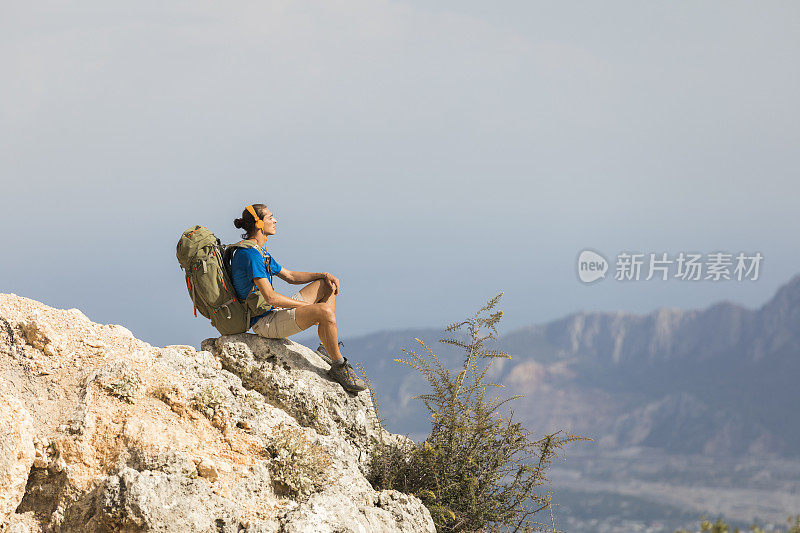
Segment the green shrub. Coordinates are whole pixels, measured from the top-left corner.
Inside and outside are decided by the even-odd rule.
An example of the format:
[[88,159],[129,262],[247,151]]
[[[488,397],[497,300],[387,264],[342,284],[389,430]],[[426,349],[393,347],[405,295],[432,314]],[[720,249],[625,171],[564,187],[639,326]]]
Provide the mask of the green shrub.
[[[496,328],[503,311],[492,312],[503,293],[492,299],[471,318],[449,326],[445,331],[452,332],[465,328],[469,336],[468,342],[450,338],[439,341],[463,348],[466,353],[462,370],[455,377],[423,341],[415,339],[425,351],[421,355],[411,350],[403,350],[411,359],[394,359],[422,372],[433,389],[432,393],[415,396],[423,401],[433,420],[433,430],[421,445],[380,443],[373,454],[369,479],[377,490],[395,489],[418,496],[429,509],[439,532],[502,531],[556,531],[549,494],[535,494],[534,490],[546,483],[545,469],[565,444],[590,438],[553,433],[532,441],[529,431],[513,420],[513,409],[506,420],[498,411],[501,406],[519,397],[485,399],[486,386],[503,387],[504,385],[483,381],[495,358],[511,358],[507,353],[485,349],[485,341],[496,338]],[[532,521],[533,515],[545,509],[550,511],[548,524]],[[485,366],[478,365],[480,360],[490,360]]]
[[[718,518],[716,522],[711,522],[704,515],[700,519],[700,527],[699,532],[720,533],[740,533],[738,526],[731,531],[730,527],[722,518]],[[789,529],[784,533],[800,533],[800,514],[788,517]],[[764,533],[767,531],[752,523],[748,530],[754,533]],[[675,533],[693,533],[684,529],[675,531]],[[773,533],[781,533],[776,530]]]

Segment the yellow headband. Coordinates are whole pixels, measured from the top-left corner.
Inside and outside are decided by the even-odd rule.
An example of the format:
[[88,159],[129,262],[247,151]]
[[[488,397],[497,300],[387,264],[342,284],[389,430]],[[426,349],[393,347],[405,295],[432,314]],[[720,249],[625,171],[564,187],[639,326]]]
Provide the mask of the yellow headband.
[[246,208],[252,215],[255,221],[255,226],[257,229],[261,229],[264,227],[263,220],[259,219],[252,205],[248,205]]

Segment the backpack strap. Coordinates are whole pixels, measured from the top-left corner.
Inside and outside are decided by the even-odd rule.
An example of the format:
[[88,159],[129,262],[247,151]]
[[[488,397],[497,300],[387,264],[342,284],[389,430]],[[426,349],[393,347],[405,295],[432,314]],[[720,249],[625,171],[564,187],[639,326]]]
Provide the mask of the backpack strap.
[[187,270],[186,274],[186,278],[187,284],[189,289],[190,297],[192,301],[194,309],[194,316],[197,317],[196,296],[195,290],[195,286],[191,282],[189,274]]
[[228,248],[253,248],[259,251],[263,258],[264,256],[265,262],[269,258],[269,254],[264,255],[263,249],[256,244],[251,241],[247,240],[243,240],[238,243],[229,245]]
[[243,240],[238,243],[227,245],[223,254],[226,265],[231,265],[232,256],[236,248],[252,248],[258,250],[264,259],[268,269],[271,257],[269,253],[264,253],[263,249],[251,241]]
[[[269,268],[269,253],[265,258],[261,247],[251,241],[245,240],[232,244],[226,246],[223,252],[223,261],[225,268],[230,268],[233,254],[237,248],[254,248],[258,250],[267,263],[267,268]],[[247,312],[246,324],[250,325],[251,315],[251,311],[249,305],[246,305]],[[254,282],[253,286],[248,296],[258,291],[258,288]]]
[[236,248],[240,247],[234,244],[232,244],[225,246],[222,256],[223,265],[226,269],[230,268],[231,263],[233,254]]

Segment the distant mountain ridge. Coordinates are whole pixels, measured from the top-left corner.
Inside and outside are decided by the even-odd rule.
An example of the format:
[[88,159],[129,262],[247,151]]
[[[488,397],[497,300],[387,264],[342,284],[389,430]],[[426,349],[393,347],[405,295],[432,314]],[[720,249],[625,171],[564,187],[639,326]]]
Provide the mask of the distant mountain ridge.
[[547,352],[548,356],[568,357],[577,354],[616,364],[630,362],[636,363],[686,359],[711,360],[733,350],[754,362],[767,356],[800,350],[800,274],[778,290],[773,298],[758,310],[751,310],[725,301],[703,310],[660,309],[644,316],[619,312],[577,313],[541,326],[532,326],[513,331],[503,337],[504,347],[515,351],[519,355],[533,355],[531,347],[535,350],[539,345],[530,345],[531,337],[546,341],[556,352]]
[[[744,453],[800,456],[800,418],[796,410],[800,402],[800,274],[779,289],[771,300],[755,311],[725,301],[701,310],[660,309],[646,315],[611,312],[576,313],[548,323],[517,329],[501,337],[496,347],[509,352],[514,359],[496,363],[493,377],[509,387],[499,390],[505,395],[515,393],[527,395],[514,403],[516,412],[536,434],[568,427],[572,432],[596,438],[600,447],[653,446],[672,452],[735,455]],[[399,348],[415,349],[414,337],[422,338],[453,368],[460,364],[462,354],[434,341],[443,336],[441,331],[426,329],[401,332],[383,332],[345,341],[347,350],[354,360],[367,360],[367,369],[378,388],[377,398],[389,403],[381,415],[397,425],[391,429],[417,436],[430,428],[422,402],[409,397],[428,391],[426,382],[391,360],[403,355]]]

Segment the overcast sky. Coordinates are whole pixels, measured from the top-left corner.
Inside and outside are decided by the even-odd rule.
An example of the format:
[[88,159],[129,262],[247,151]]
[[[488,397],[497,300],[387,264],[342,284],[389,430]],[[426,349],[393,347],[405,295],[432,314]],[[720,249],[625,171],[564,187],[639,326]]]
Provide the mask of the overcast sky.
[[[488,297],[505,290],[503,330],[553,319],[581,310],[650,311],[659,307],[701,308],[723,299],[758,307],[800,269],[798,192],[800,131],[800,5],[796,2],[396,2],[368,0],[315,2],[2,2],[0,22],[0,218],[5,243],[0,264],[0,288],[60,308],[80,308],[95,322],[122,324],[155,345],[198,343],[215,332],[206,319],[195,318],[175,256],[175,242],[186,227],[202,223],[228,243],[240,239],[232,223],[247,203],[266,203],[278,218],[277,234],[268,241],[269,250],[286,269],[333,272],[343,282],[337,310],[341,337],[415,326],[441,327],[474,312]],[[620,251],[761,253],[764,257],[758,281],[615,281],[613,275],[587,286],[577,279],[576,258],[583,248],[598,250],[612,262]],[[288,295],[297,289],[278,280],[276,290]]]

